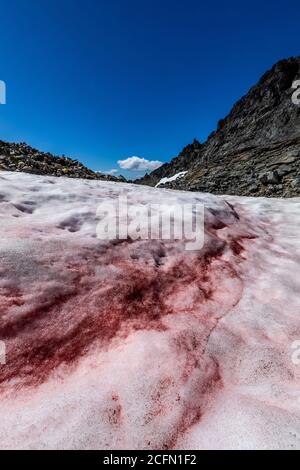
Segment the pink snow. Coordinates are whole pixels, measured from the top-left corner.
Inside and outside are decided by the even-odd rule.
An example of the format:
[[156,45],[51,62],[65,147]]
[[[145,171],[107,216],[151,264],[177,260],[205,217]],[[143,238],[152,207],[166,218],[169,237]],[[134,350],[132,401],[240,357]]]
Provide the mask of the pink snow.
[[[6,364],[0,364],[0,448],[39,449],[263,449],[300,448],[300,367],[292,359],[292,344],[300,338],[300,240],[298,232],[300,219],[300,199],[284,200],[211,196],[207,194],[178,192],[132,185],[67,179],[1,172],[0,182],[0,339],[6,345]],[[96,236],[97,207],[100,202],[114,201],[120,194],[127,195],[131,202],[165,204],[205,203],[205,244],[201,251],[187,252],[183,243],[152,240],[99,241]]]

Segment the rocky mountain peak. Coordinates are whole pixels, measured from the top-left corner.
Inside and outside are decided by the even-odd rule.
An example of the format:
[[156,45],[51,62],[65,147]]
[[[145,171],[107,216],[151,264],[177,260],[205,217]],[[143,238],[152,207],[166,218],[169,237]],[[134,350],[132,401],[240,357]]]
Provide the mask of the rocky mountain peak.
[[170,177],[182,171],[188,171],[184,177],[166,184],[173,189],[186,189],[228,194],[287,196],[300,194],[300,107],[291,102],[294,91],[292,87],[293,82],[300,79],[300,57],[294,57],[280,61],[264,74],[255,86],[234,105],[228,116],[218,122],[217,128],[208,138],[204,144],[195,141],[183,149],[179,156],[137,182],[141,184],[156,185],[162,177]]
[[256,85],[243,97],[235,104],[227,117],[219,121],[217,130],[210,135],[206,143],[205,158],[216,158],[221,150],[228,152],[253,146],[264,145],[270,142],[282,140],[300,135],[299,121],[300,117],[300,108],[294,105],[291,100],[293,92],[292,85],[295,80],[300,77],[300,57],[283,60],[274,65],[271,70],[265,73]]

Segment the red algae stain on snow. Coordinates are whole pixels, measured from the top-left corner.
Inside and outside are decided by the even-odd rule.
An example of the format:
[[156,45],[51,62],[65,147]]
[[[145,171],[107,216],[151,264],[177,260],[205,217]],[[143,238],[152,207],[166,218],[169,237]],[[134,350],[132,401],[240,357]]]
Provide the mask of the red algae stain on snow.
[[[226,377],[220,357],[212,353],[213,335],[224,317],[237,305],[242,297],[245,264],[251,253],[249,247],[257,235],[244,212],[220,201],[210,201],[205,214],[205,245],[201,251],[187,253],[182,242],[141,241],[126,240],[103,243],[86,236],[83,219],[77,231],[61,230],[65,222],[49,223],[46,230],[41,227],[40,233],[32,227],[21,227],[18,240],[29,239],[29,252],[12,253],[8,250],[1,259],[0,274],[0,339],[6,343],[7,364],[0,368],[0,393],[3,399],[15,398],[26,401],[25,405],[33,412],[32,421],[40,423],[36,413],[40,398],[44,404],[54,390],[45,412],[45,422],[55,423],[56,416],[46,416],[54,409],[60,421],[62,411],[55,407],[67,390],[77,398],[66,396],[70,403],[77,403],[88,395],[83,411],[72,409],[71,425],[74,413],[81,429],[85,428],[86,415],[89,429],[80,441],[73,441],[75,446],[90,445],[91,435],[99,449],[108,445],[146,447],[154,449],[173,449],[190,428],[202,421],[217,393],[226,385]],[[238,335],[233,341],[237,344],[240,339]],[[69,444],[68,431],[64,431]],[[51,234],[45,233],[50,226]],[[70,220],[69,215],[61,220]]]
[[122,406],[120,402],[120,398],[118,394],[114,393],[111,398],[111,402],[110,406],[107,407],[104,414],[104,419],[106,418],[109,424],[113,427],[117,427],[121,425],[122,423]]
[[[164,318],[169,315],[188,314],[198,318],[203,328],[200,338],[195,337],[187,343],[183,338],[177,346],[186,350],[186,363],[182,380],[186,381],[193,370],[199,366],[209,337],[218,322],[241,298],[243,286],[235,264],[242,262],[245,249],[242,241],[252,235],[234,233],[226,238],[218,235],[229,227],[212,212],[213,221],[205,227],[208,235],[203,251],[193,253],[185,251],[175,244],[165,244],[159,241],[123,241],[100,246],[96,244],[83,248],[77,245],[61,247],[61,253],[53,255],[53,247],[48,246],[46,241],[41,242],[41,250],[38,257],[30,256],[33,278],[22,286],[23,276],[18,289],[9,284],[0,290],[0,338],[6,342],[8,362],[6,366],[0,368],[0,391],[5,392],[11,388],[34,387],[46,381],[51,373],[61,366],[70,368],[75,367],[79,359],[89,352],[91,347],[108,348],[112,340],[121,340],[137,330],[150,330],[165,331],[167,327]],[[214,369],[212,383],[219,382],[217,373]],[[223,259],[224,253],[229,251],[232,261]],[[121,411],[116,411],[116,416],[120,415]]]
[[[137,241],[111,245],[106,250],[88,249],[74,256],[62,254],[61,259],[51,262],[42,256],[35,269],[48,265],[49,278],[54,277],[57,269],[61,271],[62,289],[46,292],[36,302],[25,304],[25,294],[21,288],[17,291],[7,288],[1,299],[0,338],[6,342],[9,363],[0,369],[0,382],[2,391],[7,383],[13,380],[15,386],[36,386],[46,380],[51,372],[61,365],[74,365],[79,358],[86,354],[93,343],[105,348],[113,338],[128,336],[132,331],[154,329],[162,332],[166,327],[163,321],[165,316],[183,312],[198,316],[202,319],[207,328],[206,335],[215,326],[214,320],[238,302],[242,289],[241,281],[234,267],[221,259],[226,246],[224,242],[212,244],[212,248],[198,254],[185,253],[181,255],[172,256],[171,249],[168,254],[163,244],[159,242],[144,243]],[[239,241],[232,240],[229,245],[233,255],[239,255],[243,249]],[[186,376],[198,360],[191,356],[186,367]],[[44,283],[36,279],[36,289],[45,289]],[[235,278],[236,282],[227,284],[227,278]]]
[[183,409],[181,416],[175,428],[164,443],[163,448],[167,450],[176,449],[177,442],[186,432],[189,429],[200,422],[208,404],[209,398],[222,388],[222,381],[218,364],[213,362],[210,365],[210,371],[206,371],[207,374],[204,381],[202,376],[195,385],[196,394],[192,393]]

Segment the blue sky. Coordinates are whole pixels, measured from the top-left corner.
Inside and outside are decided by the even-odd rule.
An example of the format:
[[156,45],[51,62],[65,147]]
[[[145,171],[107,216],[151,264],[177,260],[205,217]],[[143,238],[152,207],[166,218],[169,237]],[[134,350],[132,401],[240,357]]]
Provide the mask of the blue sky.
[[[215,127],[218,120],[226,115],[235,101],[249,89],[265,71],[281,58],[299,54],[299,1],[253,1],[245,3],[240,1],[214,2],[163,0],[140,1],[132,0],[59,0],[6,0],[1,2],[0,54],[0,79],[7,83],[7,104],[0,107],[0,140],[25,141],[39,149],[77,158],[93,169],[106,171],[119,168],[117,161],[136,155],[147,160],[168,161],[195,137],[203,141]],[[141,174],[122,170],[127,177]]]

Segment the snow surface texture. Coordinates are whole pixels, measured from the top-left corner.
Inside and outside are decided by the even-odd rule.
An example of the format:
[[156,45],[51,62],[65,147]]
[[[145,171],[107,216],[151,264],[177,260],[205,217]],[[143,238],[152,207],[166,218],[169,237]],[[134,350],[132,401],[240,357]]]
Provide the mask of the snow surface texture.
[[[300,200],[271,200],[229,197],[219,198],[206,194],[169,191],[125,184],[75,180],[2,172],[0,176],[0,338],[6,345],[6,365],[0,365],[0,448],[53,449],[209,449],[300,448],[300,366],[292,362],[292,343],[300,338],[300,245],[299,238]],[[96,209],[100,201],[116,199],[120,193],[127,194],[131,201],[165,203],[205,202],[205,246],[200,252],[185,252],[182,242],[140,241],[104,242],[96,238]]]
[[182,171],[170,177],[165,177],[160,180],[156,185],[155,187],[157,187],[162,184],[167,184],[165,183],[171,182],[183,177],[184,176],[189,172],[186,171]]

